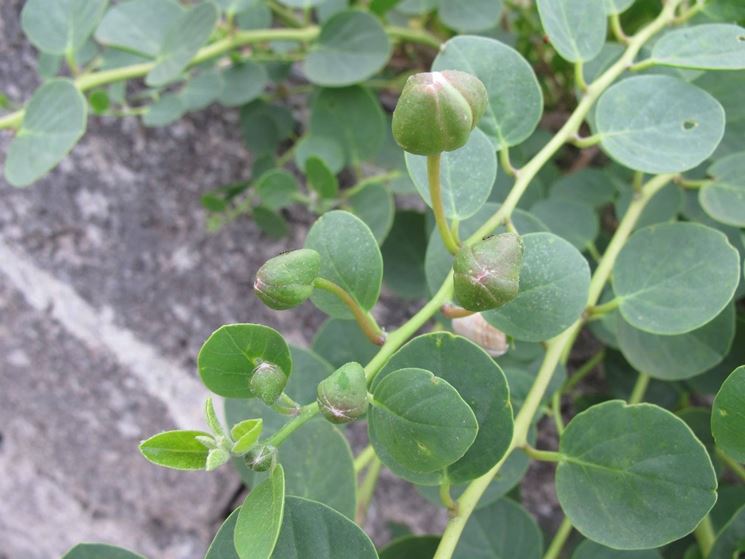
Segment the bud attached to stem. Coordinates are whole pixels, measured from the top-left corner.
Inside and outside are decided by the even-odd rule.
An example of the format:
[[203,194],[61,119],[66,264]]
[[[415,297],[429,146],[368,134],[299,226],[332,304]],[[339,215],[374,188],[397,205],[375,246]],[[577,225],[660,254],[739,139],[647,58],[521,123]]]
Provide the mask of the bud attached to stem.
[[320,274],[320,256],[316,251],[309,249],[300,249],[282,254],[267,261],[258,271],[254,285],[257,296],[269,307],[276,310],[285,310],[300,305],[310,297],[313,291],[313,282]]
[[317,390],[317,400],[322,414],[330,421],[338,424],[352,422],[365,414],[368,406],[367,386],[365,371],[359,363],[351,362],[342,366],[319,384]]
[[517,297],[519,289],[519,279],[523,256],[523,243],[521,238],[512,232],[490,237],[471,246],[465,246],[457,253],[454,265],[454,293],[456,301],[466,310],[478,312],[499,308]]
[[394,137],[399,145],[407,152],[420,155],[434,155],[442,152],[455,150],[465,145],[471,132],[475,127],[486,109],[488,98],[486,88],[478,78],[470,74],[453,69],[440,72],[419,73],[408,78],[394,112],[392,124]]
[[261,444],[252,448],[246,455],[244,459],[246,465],[252,470],[258,472],[262,472],[270,470],[276,462],[277,452],[277,448],[271,445]]
[[270,406],[275,403],[282,393],[287,383],[288,378],[280,367],[274,364],[267,362],[262,362],[254,369],[249,381],[249,387],[252,393],[266,404]]

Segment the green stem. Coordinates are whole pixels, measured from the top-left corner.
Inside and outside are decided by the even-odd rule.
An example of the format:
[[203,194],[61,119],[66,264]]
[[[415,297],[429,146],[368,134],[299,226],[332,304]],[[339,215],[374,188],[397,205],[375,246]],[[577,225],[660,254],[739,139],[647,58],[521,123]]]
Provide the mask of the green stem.
[[560,392],[564,393],[575,386],[590,373],[591,373],[598,364],[604,360],[605,356],[605,350],[602,350],[597,353],[574,372],[572,374],[563,385]]
[[694,535],[701,551],[702,557],[708,557],[716,539],[716,536],[710,516],[707,514],[694,531]]
[[416,30],[405,27],[393,26],[389,26],[385,29],[391,38],[403,40],[409,42],[422,44],[439,50],[441,46],[441,41],[436,37],[430,33],[424,30]]
[[359,181],[358,183],[342,192],[342,196],[346,198],[353,196],[372,184],[385,183],[392,181],[401,176],[401,171],[392,171],[367,177]]
[[581,149],[588,148],[596,145],[601,142],[602,135],[598,134],[593,135],[585,137],[577,136],[572,139],[572,144]]
[[287,423],[278,431],[263,442],[265,443],[277,447],[281,445],[283,441],[295,431],[311,419],[319,412],[318,403],[314,402],[302,407],[299,414],[293,419]]
[[455,254],[459,251],[458,243],[454,238],[448,224],[444,209],[441,192],[440,169],[441,154],[427,156],[427,166],[429,189],[432,207],[437,227],[444,244],[450,253]]
[[559,437],[563,432],[565,427],[562,415],[561,414],[561,391],[556,391],[552,397],[552,404],[551,408],[554,421]]
[[573,527],[568,518],[564,517],[543,558],[544,559],[558,559],[562,550],[572,531]]
[[617,309],[621,302],[621,298],[617,297],[612,300],[606,303],[589,307],[587,311],[589,317],[593,318],[597,317],[601,317],[614,311]]
[[371,503],[382,466],[380,459],[374,456],[369,469],[358,491],[357,500],[356,522],[360,525],[363,525],[369,506]]
[[315,288],[321,289],[336,295],[347,307],[353,315],[357,323],[363,332],[374,345],[383,345],[387,338],[373,317],[361,307],[357,301],[344,289],[335,283],[320,277],[315,280],[313,284]]
[[645,70],[655,66],[657,63],[653,58],[649,58],[642,61],[632,65],[627,69],[631,72],[637,72]]
[[680,177],[675,182],[680,186],[684,188],[691,189],[699,189],[705,187],[709,185],[713,182],[711,179],[690,180]]
[[614,36],[620,43],[625,44],[629,44],[629,38],[623,30],[620,18],[620,14],[616,13],[610,15],[610,25],[612,32]]
[[449,511],[453,512],[457,511],[457,505],[456,501],[452,499],[451,492],[451,486],[449,482],[445,481],[440,484],[439,489],[439,494],[441,502]]
[[274,0],[269,0],[267,4],[272,11],[278,18],[282,22],[290,27],[299,28],[303,26],[303,24],[295,15],[292,10],[285,7]]
[[574,65],[574,71],[575,83],[576,87],[582,91],[582,92],[586,92],[588,88],[588,85],[584,77],[584,65],[582,61],[577,61]]
[[642,402],[649,384],[650,378],[647,374],[640,372],[636,381],[633,388],[629,398],[629,404],[637,404]]
[[512,164],[509,153],[509,146],[505,145],[499,151],[499,158],[502,168],[508,175],[512,176],[516,176],[518,171]]
[[538,461],[558,463],[562,461],[564,457],[561,453],[553,451],[540,450],[526,444],[521,447],[527,455],[531,458]]
[[716,454],[725,465],[742,480],[745,481],[745,467],[733,459],[723,451],[719,448],[716,449]]
[[354,469],[355,473],[359,473],[375,458],[376,454],[374,449],[372,445],[368,445],[354,460]]

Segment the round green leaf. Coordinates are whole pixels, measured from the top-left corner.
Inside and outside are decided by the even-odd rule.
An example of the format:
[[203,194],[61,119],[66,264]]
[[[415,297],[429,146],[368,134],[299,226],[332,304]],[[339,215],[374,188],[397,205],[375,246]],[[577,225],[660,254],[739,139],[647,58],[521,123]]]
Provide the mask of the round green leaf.
[[282,465],[277,465],[267,479],[255,486],[243,502],[235,524],[233,539],[236,551],[240,559],[268,559],[275,556],[273,552],[278,541],[285,511],[285,479]]
[[570,62],[587,61],[592,60],[600,51],[605,43],[607,28],[607,18],[606,7],[603,1],[569,0],[537,0],[537,6],[542,24],[550,41],[560,55]]
[[712,412],[711,427],[717,446],[737,461],[745,463],[745,365],[734,370],[722,385],[714,401]]
[[332,173],[337,174],[343,169],[345,162],[345,156],[344,151],[339,142],[332,138],[315,135],[305,135],[295,146],[295,161],[298,168],[303,171],[306,171],[306,162],[313,157],[321,159]]
[[407,368],[421,368],[448,382],[471,408],[478,422],[478,433],[473,443],[463,457],[448,466],[440,477],[456,484],[474,479],[485,473],[503,457],[509,446],[512,438],[513,418],[507,382],[501,369],[483,349],[465,338],[445,332],[438,332],[420,336],[409,342],[393,355],[371,384],[374,392],[390,373]]
[[734,306],[729,304],[718,316],[704,326],[681,335],[657,335],[637,329],[630,325],[620,316],[617,322],[617,339],[624,356],[637,371],[641,371],[655,378],[668,381],[686,379],[702,373],[720,363],[729,352],[735,335],[735,315]]
[[185,111],[185,107],[182,99],[179,95],[173,94],[165,94],[147,108],[147,112],[142,117],[144,126],[155,127],[165,126],[174,122],[182,117]]
[[586,249],[596,238],[600,230],[598,217],[593,208],[579,201],[557,198],[550,198],[541,200],[532,206],[530,211],[546,224],[551,232],[563,238],[580,250]]
[[599,99],[595,115],[596,127],[604,148],[613,159],[630,168],[649,173],[671,173],[684,171],[696,167],[712,154],[721,140],[724,132],[725,117],[722,107],[716,99],[703,90],[676,78],[660,75],[646,75],[626,79],[609,88]]
[[201,378],[206,387],[216,394],[230,398],[251,398],[252,394],[249,388],[249,381],[254,369],[260,364],[267,362],[277,365],[289,379],[292,369],[292,361],[289,348],[281,335],[273,329],[259,324],[232,324],[220,327],[204,343],[198,355],[198,367]]
[[345,436],[333,425],[322,419],[317,419],[306,424],[282,445],[279,455],[279,459],[284,468],[286,483],[286,494],[305,498],[320,502],[343,514],[349,518],[354,520],[356,505],[356,480],[352,454]]
[[[316,333],[313,342],[313,350],[336,369],[349,362],[368,363],[379,350],[379,346],[373,345],[354,321],[334,319],[329,319],[324,322]],[[338,343],[342,338],[345,343]],[[315,388],[313,399],[315,399]]]
[[587,302],[590,279],[590,270],[586,259],[567,241],[550,233],[534,233],[523,236],[524,246],[523,266],[520,275],[520,290],[517,298],[500,308],[482,313],[485,319],[496,328],[517,339],[527,341],[542,341],[557,335],[571,325],[581,316]]
[[439,17],[445,25],[461,33],[483,31],[496,26],[499,22],[503,7],[502,0],[441,0],[438,12]]
[[75,546],[64,555],[61,559],[145,559],[143,556],[119,547],[103,544],[82,543]]
[[534,131],[540,119],[543,108],[543,99],[541,89],[532,67],[517,51],[497,40],[484,37],[463,36],[453,38],[443,45],[432,66],[433,70],[440,71],[451,69],[465,71],[478,77],[485,85],[489,98],[489,103],[485,113],[478,125],[494,144],[495,149],[516,145],[527,139]]
[[560,504],[572,523],[583,535],[603,545],[617,549],[646,549],[658,547],[691,533],[716,502],[716,476],[706,449],[683,421],[668,411],[650,404],[627,405],[616,400],[594,406],[579,414],[568,424],[560,440],[561,461],[556,472],[556,489]]
[[331,374],[336,368],[319,355],[311,350],[290,345],[291,355],[295,374],[291,375],[287,385],[285,391],[292,399],[303,405],[316,401],[316,387],[319,382]]
[[285,512],[282,527],[272,559],[311,559],[377,559],[378,555],[373,544],[363,530],[346,517],[323,504],[297,497],[286,497]]
[[611,175],[603,170],[588,168],[577,172],[563,176],[551,186],[549,193],[550,197],[581,202],[595,208],[601,207],[613,201],[616,197],[616,193]]
[[543,554],[543,536],[535,520],[521,505],[509,499],[502,499],[487,507],[478,510],[469,518],[452,559],[540,559]]
[[669,32],[662,36],[654,45],[650,58],[655,64],[660,65],[699,69],[730,70],[738,70],[745,69],[745,28],[732,24],[721,24],[713,23],[686,27]]
[[658,551],[653,549],[633,551],[612,549],[597,543],[590,540],[584,540],[575,550],[571,559],[663,559]]
[[255,99],[260,96],[268,82],[269,78],[265,67],[249,60],[237,65],[232,66],[222,72],[222,76],[224,85],[221,93],[218,98],[221,104],[227,107],[236,107],[247,103]]
[[75,145],[85,132],[86,126],[87,104],[85,98],[71,81],[64,79],[55,79],[47,82],[36,91],[26,107],[23,122],[15,137],[8,148],[5,164],[5,177],[9,183],[15,186],[26,186],[39,179],[59,163]]
[[[685,199],[681,190],[676,184],[668,184],[661,189],[649,202],[645,207],[635,225],[635,230],[651,225],[666,222],[676,221],[679,213],[683,206]],[[631,202],[634,198],[635,194],[632,184],[618,181],[616,185],[620,192],[614,206],[615,213],[617,217],[625,215]]]
[[105,45],[115,47],[145,55],[153,58],[157,56],[161,49],[167,33],[184,13],[184,9],[176,0],[130,0],[113,6],[107,11],[95,33],[96,40]]
[[[366,310],[370,310],[377,301],[381,287],[383,268],[382,258],[376,240],[369,228],[361,220],[350,213],[342,211],[332,211],[321,216],[311,228],[306,238],[305,247],[316,250],[321,256],[321,277],[333,282],[344,289]],[[352,314],[344,304],[333,294],[316,289],[311,299],[317,307],[331,316],[338,318],[351,318]]]
[[636,0],[605,0],[607,10],[609,14],[616,14],[621,13],[628,9]]
[[475,440],[478,430],[478,423],[473,411],[450,384],[425,370],[412,368],[398,370],[386,376],[374,389],[368,420],[368,431],[371,442],[382,462],[397,474],[406,479],[407,473],[429,473],[443,468],[455,462],[463,456]]
[[380,559],[430,559],[434,556],[440,541],[440,537],[432,535],[418,536],[407,535],[397,539],[390,543],[381,550],[380,555]]
[[620,311],[626,321],[634,327],[651,333],[667,335],[682,334],[698,328],[715,318],[732,298],[739,281],[740,268],[739,255],[723,233],[699,224],[689,223],[672,223],[647,227],[634,233],[620,253],[615,264],[613,278],[613,290],[620,299]]
[[394,220],[395,206],[393,195],[385,185],[380,183],[371,183],[361,190],[348,197],[346,203],[350,211],[367,224],[379,244],[383,242],[391,229]]
[[346,162],[352,164],[374,157],[383,145],[386,137],[386,122],[378,99],[368,90],[359,86],[345,88],[323,89],[314,97],[311,106],[310,129],[312,135],[322,136],[334,140],[344,148]]
[[198,431],[183,431],[179,430],[162,432],[142,442],[139,448],[144,457],[152,463],[168,468],[182,470],[205,470],[209,449],[196,439],[197,436],[205,436],[211,438],[209,433]]
[[708,170],[708,174],[713,177],[713,182],[705,186],[699,190],[699,202],[708,215],[719,222],[737,227],[745,227],[745,152],[740,152],[725,157],[715,162]]
[[241,509],[239,508],[232,512],[222,524],[210,545],[204,559],[240,559],[240,558],[235,548],[234,537],[235,526]]
[[719,533],[709,554],[707,559],[735,559],[741,557],[741,553],[745,550],[745,506],[742,506],[735,514]]
[[349,10],[338,13],[330,18],[323,24],[318,41],[306,58],[304,64],[304,71],[309,81],[318,85],[338,87],[355,84],[371,77],[384,67],[391,53],[391,47],[388,37],[379,20],[371,14],[355,10]]
[[299,191],[299,186],[295,176],[291,173],[283,169],[274,169],[263,174],[256,184],[256,191],[260,198],[262,206],[274,211],[281,209],[290,205],[294,202],[294,197]]
[[82,47],[93,32],[104,13],[108,4],[108,0],[28,0],[24,5],[21,15],[21,24],[24,32],[32,43],[42,52],[61,55],[67,52],[74,53]]
[[[475,129],[463,148],[441,154],[441,167],[440,171],[441,193],[445,213],[449,218],[461,220],[472,216],[486,203],[497,175],[497,158],[492,144],[484,133],[479,129]],[[409,174],[419,193],[427,204],[431,207],[427,167],[427,157],[406,153],[406,162]]]
[[385,265],[384,270],[384,283],[400,297],[408,299],[416,299],[424,297],[427,291],[427,286],[424,265],[428,241],[427,234],[426,218],[424,214],[413,211],[398,211],[395,216],[392,228],[381,248]]

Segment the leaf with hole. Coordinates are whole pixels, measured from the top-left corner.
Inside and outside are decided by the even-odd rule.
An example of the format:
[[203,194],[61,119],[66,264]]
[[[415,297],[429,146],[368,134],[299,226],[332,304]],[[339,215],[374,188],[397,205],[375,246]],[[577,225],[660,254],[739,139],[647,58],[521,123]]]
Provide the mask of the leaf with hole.
[[273,329],[259,324],[231,324],[220,327],[206,340],[199,352],[197,364],[202,381],[215,394],[230,398],[247,398],[254,397],[248,385],[255,368],[262,364],[268,363],[278,366],[288,379],[292,370],[292,361],[289,348],[281,335]]
[[[467,452],[457,461],[447,466],[443,472],[427,477],[430,483],[439,483],[444,478],[455,484],[469,481],[485,473],[505,455],[512,438],[513,418],[507,382],[501,369],[483,349],[465,338],[445,332],[439,332],[419,336],[408,343],[392,356],[375,378],[371,386],[374,393],[387,376],[400,369],[413,368],[423,368],[451,385],[472,410],[478,423],[478,434]],[[421,485],[425,480],[420,477],[417,481]]]
[[391,372],[375,386],[368,418],[368,431],[371,442],[382,462],[393,469],[400,477],[434,472],[454,463],[465,454],[476,438],[478,431],[478,421],[470,407],[450,384],[423,369],[410,368]]
[[[363,309],[370,310],[377,301],[382,283],[383,263],[378,245],[371,231],[360,219],[346,211],[332,211],[321,216],[309,230],[304,247],[316,250],[321,256],[321,277],[334,283],[347,291]],[[352,318],[352,314],[343,302],[334,294],[316,289],[310,300],[320,309],[334,318]]]
[[556,489],[560,504],[575,528],[588,538],[614,549],[647,549],[661,546],[683,537],[695,529],[715,503],[717,483],[715,472],[706,450],[683,421],[668,411],[650,404],[627,405],[616,400],[593,406],[574,417],[560,438],[561,459],[556,472]]
[[671,31],[662,36],[653,46],[649,61],[659,65],[698,69],[725,70],[740,70],[745,69],[745,28],[732,24],[711,23],[690,26]]
[[270,559],[278,541],[285,511],[285,479],[282,465],[277,465],[267,479],[254,487],[242,504],[234,529],[234,545],[240,559]]
[[371,77],[384,67],[391,53],[391,47],[387,34],[377,18],[365,12],[354,10],[348,10],[336,14],[323,24],[317,41],[306,58],[303,67],[308,80],[317,85],[337,87],[353,85]]
[[560,56],[571,62],[582,62],[592,60],[599,53],[605,42],[607,27],[607,15],[604,1],[570,0],[538,0],[536,2],[543,27],[551,43],[556,49]]
[[740,280],[740,258],[737,250],[732,247],[723,233],[702,225],[693,223],[673,223],[646,227],[633,234],[618,256],[613,273],[613,289],[620,302],[620,312],[629,324],[641,330],[655,334],[670,335],[683,334],[699,328],[715,318],[731,300]]
[[87,105],[85,98],[71,81],[64,79],[54,79],[47,82],[36,91],[26,107],[22,123],[7,150],[4,173],[7,181],[14,186],[27,186],[42,177],[59,163],[82,137],[86,129]]
[[739,462],[745,462],[745,365],[734,370],[722,385],[713,403],[711,427],[717,446],[730,456]]
[[527,139],[534,131],[540,119],[543,108],[543,97],[537,78],[531,66],[517,51],[501,42],[487,37],[459,36],[450,40],[443,45],[432,66],[434,71],[453,70],[465,71],[478,77],[486,87],[488,95],[488,105],[484,115],[477,125],[489,138],[496,149],[516,145]]
[[655,174],[681,172],[695,167],[707,159],[715,150],[722,138],[724,132],[725,116],[722,107],[716,99],[700,88],[673,77],[658,75],[648,75],[628,78],[609,88],[599,99],[595,115],[596,127],[603,147],[612,158],[631,169]]

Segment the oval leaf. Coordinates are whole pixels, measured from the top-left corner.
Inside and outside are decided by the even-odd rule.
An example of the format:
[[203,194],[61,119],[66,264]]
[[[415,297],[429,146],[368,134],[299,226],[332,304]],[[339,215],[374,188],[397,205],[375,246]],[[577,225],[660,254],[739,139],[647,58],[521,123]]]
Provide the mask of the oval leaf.
[[650,75],[628,78],[609,88],[598,101],[595,117],[597,131],[601,138],[602,145],[611,157],[629,168],[649,173],[671,173],[684,171],[696,167],[712,154],[722,139],[725,121],[724,110],[717,100],[702,89],[672,77],[659,75]]
[[559,198],[550,198],[541,200],[532,206],[530,212],[544,222],[551,232],[563,238],[580,250],[586,249],[596,238],[600,230],[598,217],[592,207],[581,202],[578,195],[575,200],[571,200]]
[[527,139],[534,131],[540,119],[543,108],[543,99],[541,90],[532,67],[516,50],[494,39],[483,37],[462,36],[453,38],[444,44],[432,65],[433,71],[454,70],[465,71],[478,77],[485,85],[489,98],[489,103],[485,113],[477,125],[494,144],[495,149],[516,145]]
[[683,421],[668,411],[650,404],[627,405],[620,401],[611,401],[594,406],[579,414],[567,426],[560,440],[561,461],[556,472],[556,489],[560,504],[574,526],[585,536],[599,543],[617,549],[646,549],[658,547],[680,538],[694,530],[715,503],[717,482],[713,466],[705,448]]
[[734,370],[722,385],[713,403],[711,427],[717,446],[733,458],[739,462],[745,462],[745,365]]
[[230,398],[249,398],[253,396],[249,386],[249,381],[254,370],[259,364],[267,362],[276,365],[289,377],[292,370],[292,361],[289,348],[281,335],[271,328],[256,324],[234,324],[222,326],[214,332],[203,345],[198,356],[198,367],[201,378],[206,387],[216,394]]
[[633,234],[618,256],[613,273],[613,290],[620,299],[620,311],[626,321],[638,329],[657,334],[670,335],[682,334],[699,328],[715,318],[732,298],[739,282],[740,257],[723,233],[699,224],[689,223],[674,223],[646,227]]
[[586,540],[577,547],[572,556],[572,559],[663,559],[658,550],[651,549],[635,551],[621,550],[617,550],[606,547],[590,540]]
[[475,440],[478,430],[478,423],[473,411],[450,384],[425,370],[412,368],[399,370],[389,374],[375,387],[368,422],[369,437],[380,459],[397,474],[406,479],[408,472],[427,473],[439,470],[455,462],[463,456]]
[[665,34],[654,44],[650,59],[653,64],[697,69],[728,70],[736,70],[745,69],[745,28],[732,24],[721,24],[713,23],[692,26],[672,31]]
[[268,479],[255,486],[242,505],[236,521],[233,539],[236,551],[240,559],[268,559],[273,556],[273,552],[277,543],[282,525],[285,508],[285,482],[284,473],[281,465],[277,465]]
[[462,33],[469,32],[484,31],[497,25],[502,12],[503,5],[502,0],[442,0],[438,10],[438,14],[443,23],[449,27]]
[[5,177],[9,183],[15,186],[26,186],[39,179],[59,163],[77,143],[86,130],[87,104],[85,98],[71,81],[64,79],[55,79],[47,82],[34,93],[26,108],[22,124],[15,137],[8,148],[5,164]]
[[61,55],[67,52],[74,53],[82,47],[93,32],[104,13],[108,4],[108,0],[28,0],[24,5],[21,15],[21,24],[24,32],[32,43],[42,52]]
[[213,437],[208,433],[197,431],[186,431],[179,430],[160,433],[142,442],[139,447],[142,454],[150,462],[168,468],[180,470],[202,470],[206,468],[209,449],[200,442],[196,437]]
[[605,41],[607,29],[607,19],[606,8],[603,1],[571,0],[536,0],[541,21],[550,41],[562,57],[571,62],[591,61],[601,50]]
[[[306,238],[305,247],[316,250],[321,256],[321,269],[320,276],[336,284],[344,289],[366,310],[371,310],[378,298],[382,282],[383,264],[381,254],[375,238],[370,230],[361,220],[350,213],[342,211],[332,211],[321,216],[311,228]],[[310,299],[319,309],[336,318],[352,318],[353,316],[346,306],[333,294],[316,289]]]
[[234,107],[246,104],[260,96],[268,82],[269,78],[267,71],[264,66],[249,60],[230,67],[222,72],[223,87],[219,99],[220,103],[227,107]]
[[745,152],[732,154],[717,161],[708,169],[708,174],[713,177],[713,181],[699,190],[699,202],[707,214],[718,222],[739,227],[745,227]]
[[587,302],[590,279],[590,270],[586,259],[567,241],[550,233],[534,233],[523,236],[524,246],[523,265],[520,276],[520,290],[517,298],[499,309],[483,313],[484,318],[492,325],[517,339],[527,341],[542,341],[557,335],[572,324],[581,316]]
[[208,549],[204,559],[240,559],[235,547],[234,538],[234,532],[240,510],[240,507],[230,514],[220,527]]
[[380,559],[430,559],[434,556],[440,541],[440,537],[432,535],[418,536],[407,535],[397,539],[385,546],[380,553]]

